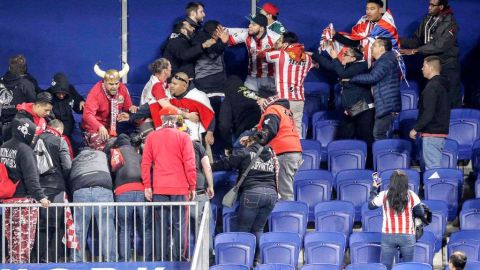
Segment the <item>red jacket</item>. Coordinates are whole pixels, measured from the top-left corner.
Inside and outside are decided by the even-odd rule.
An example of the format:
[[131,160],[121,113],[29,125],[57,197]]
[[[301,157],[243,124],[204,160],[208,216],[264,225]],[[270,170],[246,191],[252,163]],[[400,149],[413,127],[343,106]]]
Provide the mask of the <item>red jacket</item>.
[[37,127],[36,126],[36,131],[35,135],[39,135],[45,131],[46,129],[46,121],[43,117],[39,117],[34,113],[33,112],[33,103],[21,103],[16,106],[17,111],[21,111],[22,110],[28,113],[33,119],[33,121]]
[[[102,88],[102,81],[99,81],[93,86],[88,95],[85,104],[83,112],[82,128],[91,133],[98,131],[99,127],[103,125],[105,128],[110,129],[110,102],[104,92]],[[133,105],[127,88],[123,83],[120,82],[118,92],[118,109],[119,113],[123,111],[124,112],[128,112],[129,108]]]
[[[190,138],[187,133],[171,128],[162,128],[147,135],[141,165],[143,185],[147,188],[153,188],[153,194],[172,195],[187,195],[189,191],[196,189],[196,176],[195,157],[193,145]],[[152,177],[151,171],[153,167],[153,184]]]

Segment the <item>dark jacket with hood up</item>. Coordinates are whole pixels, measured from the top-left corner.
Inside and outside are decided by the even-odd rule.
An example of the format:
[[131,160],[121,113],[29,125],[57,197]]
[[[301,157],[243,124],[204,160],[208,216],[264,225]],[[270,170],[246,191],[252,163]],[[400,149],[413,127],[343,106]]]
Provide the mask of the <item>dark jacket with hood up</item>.
[[46,196],[40,184],[36,159],[31,145],[35,135],[36,126],[33,122],[25,118],[21,119],[14,119],[11,124],[12,128],[12,138],[11,138],[0,146],[0,161],[5,164],[8,172],[9,178],[18,183],[14,197],[15,198],[33,198],[38,201],[47,197]]
[[[80,102],[85,101],[85,100],[76,90],[70,83],[67,88],[63,88],[58,84],[51,87],[46,90],[52,94],[53,100],[53,108],[52,110],[55,118],[61,120],[64,125],[64,135],[70,137],[72,133],[74,128],[75,122],[72,110],[80,114],[83,112],[80,109]],[[64,92],[66,94],[64,99],[60,100],[55,94],[60,92]]]
[[194,66],[197,59],[202,55],[203,51],[202,44],[198,44],[194,46],[191,45],[191,41],[188,37],[181,33],[172,33],[166,44],[165,49],[163,52],[163,56],[170,61],[172,68],[172,74],[176,74],[178,72],[183,72],[187,74],[191,78],[195,78],[195,70]]
[[48,129],[39,136],[43,141],[52,159],[52,161],[55,169],[40,176],[40,183],[46,194],[52,202],[55,195],[66,190],[66,182],[69,176],[72,163],[68,145],[59,132],[50,128],[46,128]]
[[[251,168],[240,188],[240,192],[257,187],[268,187],[276,190],[276,184],[275,163],[273,153],[270,147],[264,147],[259,157]],[[227,170],[231,170],[238,169],[238,180],[251,162],[261,145],[257,143],[255,143],[249,147],[244,148],[225,158],[220,161],[216,162],[211,166],[214,171]]]
[[17,112],[16,106],[19,104],[24,103],[34,102],[36,97],[36,92],[35,85],[29,80],[25,74],[21,75],[10,73],[12,72],[7,72],[2,78],[1,80],[5,87],[6,88],[0,88],[0,100],[3,104],[2,106],[0,119],[2,123],[6,123],[11,122]]
[[108,165],[107,157],[104,152],[96,150],[86,147],[76,156],[72,163],[69,180],[69,186],[72,192],[83,188],[96,187],[102,187],[111,190],[112,188],[112,180]]

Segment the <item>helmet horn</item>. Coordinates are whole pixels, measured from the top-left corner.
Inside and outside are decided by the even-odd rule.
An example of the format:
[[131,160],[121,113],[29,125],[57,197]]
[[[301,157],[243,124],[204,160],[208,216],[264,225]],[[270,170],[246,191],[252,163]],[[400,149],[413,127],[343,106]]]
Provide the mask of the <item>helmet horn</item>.
[[129,67],[128,63],[124,63],[124,65],[122,69],[122,70],[119,71],[119,77],[121,78],[126,75],[129,71]]
[[97,62],[94,66],[94,71],[99,77],[104,78],[105,76],[105,71],[104,71],[101,69],[100,68],[98,64],[101,62]]

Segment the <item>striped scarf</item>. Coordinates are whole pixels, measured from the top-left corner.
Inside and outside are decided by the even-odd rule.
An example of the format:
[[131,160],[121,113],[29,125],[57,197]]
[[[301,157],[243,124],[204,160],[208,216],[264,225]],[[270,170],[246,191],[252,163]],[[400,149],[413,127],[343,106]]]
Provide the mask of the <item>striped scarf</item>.
[[118,108],[117,104],[118,100],[118,89],[116,95],[114,96],[110,95],[108,91],[106,89],[102,83],[102,88],[107,98],[110,102],[111,111],[110,118],[110,122],[109,135],[113,137],[117,137],[116,127],[116,123],[118,115]]

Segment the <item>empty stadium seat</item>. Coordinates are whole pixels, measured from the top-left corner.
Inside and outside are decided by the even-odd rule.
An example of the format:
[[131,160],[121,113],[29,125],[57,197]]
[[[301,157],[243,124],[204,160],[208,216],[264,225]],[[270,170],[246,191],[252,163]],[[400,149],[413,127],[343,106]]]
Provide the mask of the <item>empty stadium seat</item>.
[[[426,200],[442,200],[448,203],[449,209],[449,220],[453,220],[457,215],[458,205],[462,190],[463,178],[463,174],[460,170],[454,169],[433,169],[425,172],[423,177],[424,181],[425,196],[424,196]],[[437,175],[439,177],[432,178]]]
[[345,251],[346,247],[346,238],[343,233],[335,232],[310,232],[305,235],[304,246],[304,262],[308,264],[319,263],[325,263],[337,265],[342,265]]
[[412,147],[411,142],[406,140],[400,139],[385,139],[385,140],[374,141],[372,148],[373,156],[374,170],[380,172],[384,170],[391,169],[404,169],[410,167],[410,155],[412,151]]
[[278,201],[269,217],[269,230],[272,232],[289,232],[298,233],[302,239],[305,233],[307,227],[308,217],[308,206],[306,203],[299,201]]
[[473,109],[465,109],[452,109],[450,116],[450,122],[449,133],[448,138],[455,140],[459,146],[459,160],[469,160],[472,155],[472,149],[473,145],[476,140],[480,139],[480,111]]
[[448,215],[448,205],[446,202],[437,200],[425,200],[421,201],[428,206],[432,213],[432,221],[429,225],[424,228],[424,231],[428,231],[432,232],[435,236],[436,241],[435,244],[435,252],[439,251],[442,245],[443,237],[446,232],[447,221]]
[[302,127],[301,134],[300,134],[303,139],[307,138],[308,131],[309,127],[309,119],[308,115],[304,113],[302,117]]
[[477,177],[477,179],[475,183],[475,196],[476,198],[480,198],[480,173]]
[[332,264],[326,264],[323,263],[319,264],[307,264],[302,267],[301,270],[341,270],[341,266]]
[[367,202],[362,206],[361,210],[362,224],[362,231],[367,232],[382,232],[383,218],[383,211],[382,207],[379,207],[371,211],[368,207],[368,202]]
[[340,122],[337,120],[320,120],[312,124],[313,126],[313,138],[321,143],[322,147],[322,153],[321,160],[327,160],[327,146],[331,141],[335,140],[339,125]]
[[364,141],[356,140],[337,140],[329,143],[327,147],[328,163],[328,169],[334,176],[340,171],[348,169],[364,169],[366,160],[367,152],[367,145]]
[[480,172],[480,140],[476,140],[473,145],[472,150],[472,168],[476,173]]
[[261,264],[256,266],[255,269],[256,270],[295,270],[295,267],[290,265],[284,264],[275,264],[271,263],[273,264]]
[[263,234],[260,240],[260,255],[262,264],[277,263],[287,264],[289,265],[296,266],[298,262],[299,251],[301,247],[301,240],[300,236],[296,233],[276,232],[269,232]]
[[417,109],[418,105],[418,92],[414,90],[408,89],[401,89],[400,93],[401,97],[401,103],[402,111],[406,110]]
[[465,201],[463,204],[462,209],[459,215],[460,225],[461,230],[472,230],[480,228],[480,199],[472,199]]
[[337,198],[340,200],[351,201],[355,206],[355,221],[361,221],[361,208],[364,203],[368,201],[370,191],[372,187],[372,175],[373,171],[369,170],[343,170],[337,174],[336,178],[337,192]]
[[319,169],[320,165],[321,157],[321,153],[319,153],[315,150],[310,150],[306,149],[308,150],[303,150],[302,154],[303,162],[299,169],[300,170],[306,170]]
[[224,233],[218,234],[215,238],[215,255],[216,264],[238,264],[245,265],[252,268],[255,253],[256,239],[254,235],[249,233],[241,232],[230,232],[228,233]]
[[447,247],[448,255],[446,256],[450,256],[454,251],[460,251],[464,252],[468,259],[472,261],[480,261],[480,230],[463,230],[452,233],[448,242],[448,249]]
[[349,243],[350,247],[350,257],[352,263],[380,263],[381,241],[381,233],[369,232],[359,232],[357,233],[353,233],[351,234]]
[[238,201],[236,202],[235,202],[233,206],[229,208],[230,207],[223,207],[222,210],[223,232],[232,232],[235,230],[238,218],[238,205],[239,205]]
[[[419,193],[420,181],[420,175],[418,171],[411,169],[402,169],[407,175],[409,188],[417,194]],[[393,169],[389,169],[391,170],[385,170],[380,173],[381,183],[381,190],[387,190],[389,185],[391,176],[392,174],[395,170]]]
[[317,203],[323,201],[330,200],[331,197],[333,178],[330,172],[323,170],[303,170],[296,173],[294,180],[294,196],[296,201],[300,201],[304,202],[308,205],[309,211],[309,216],[308,214],[309,221],[313,221],[314,215],[314,208]]
[[380,263],[352,263],[354,264],[350,264],[344,269],[347,270],[385,270],[387,269],[386,266]]
[[341,232],[347,237],[351,234],[353,226],[355,214],[355,208],[352,202],[346,201],[327,201],[318,203],[315,207],[315,225],[316,231],[321,232]]
[[432,266],[428,264],[424,263],[408,262],[404,262],[406,263],[399,263],[395,265],[392,269],[393,270],[432,270]]
[[424,230],[424,232],[421,238],[417,240],[416,244],[415,245],[414,253],[413,262],[425,263],[429,264],[433,264],[433,259],[434,257],[436,240],[435,236],[432,232]]
[[210,267],[209,269],[212,270],[247,270],[251,269],[249,267],[245,265],[233,264],[223,264],[219,265],[215,265]]

